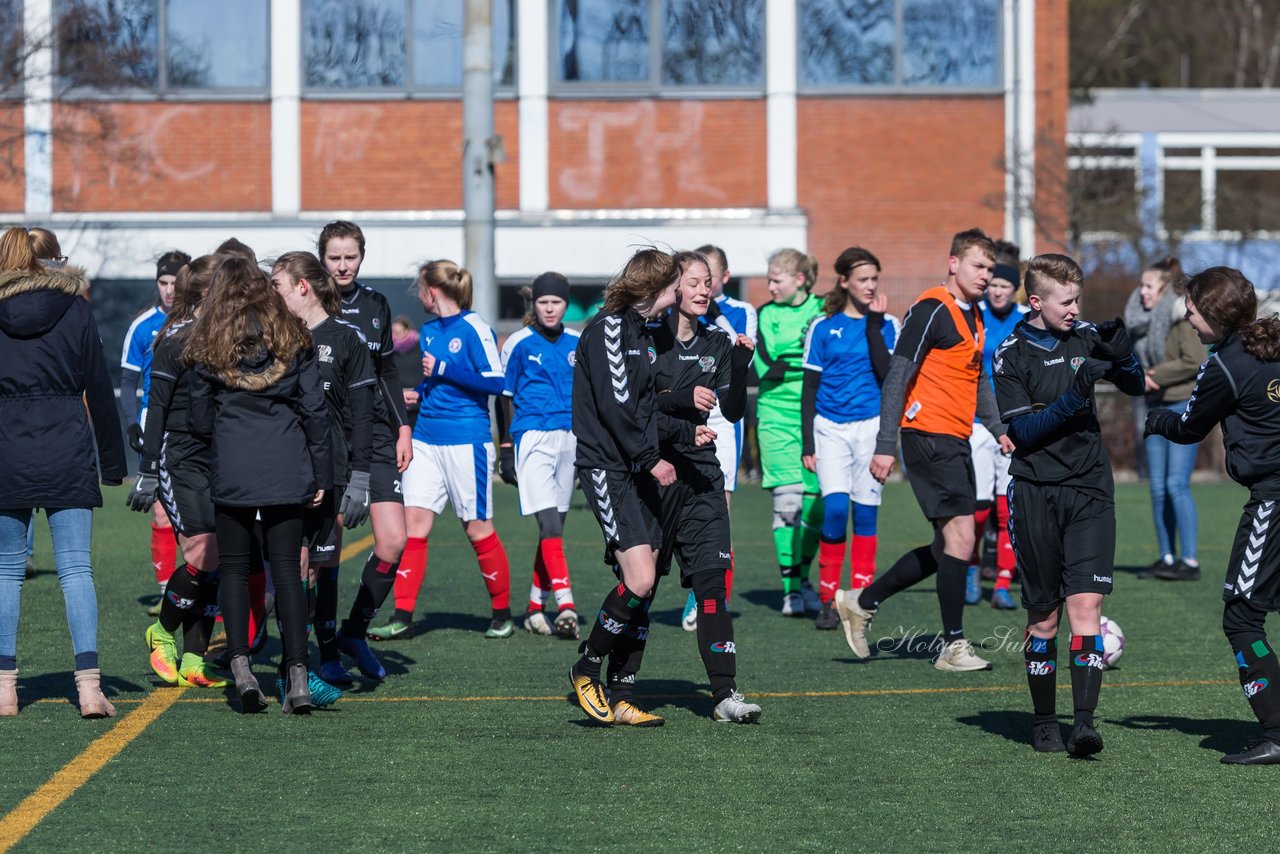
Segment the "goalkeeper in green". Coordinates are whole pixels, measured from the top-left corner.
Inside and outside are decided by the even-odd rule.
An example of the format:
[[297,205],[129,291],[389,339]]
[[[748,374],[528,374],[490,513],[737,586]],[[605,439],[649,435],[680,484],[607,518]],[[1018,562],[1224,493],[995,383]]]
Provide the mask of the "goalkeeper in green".
[[774,542],[783,585],[782,615],[797,617],[821,611],[819,596],[809,583],[808,572],[819,547],[822,506],[817,476],[803,467],[801,404],[804,371],[801,364],[808,327],[823,316],[822,299],[811,294],[819,266],[815,257],[791,248],[778,250],[769,258],[768,288],[773,300],[758,309],[758,345],[754,364],[760,379],[757,434],[762,468],[762,486],[772,492]]

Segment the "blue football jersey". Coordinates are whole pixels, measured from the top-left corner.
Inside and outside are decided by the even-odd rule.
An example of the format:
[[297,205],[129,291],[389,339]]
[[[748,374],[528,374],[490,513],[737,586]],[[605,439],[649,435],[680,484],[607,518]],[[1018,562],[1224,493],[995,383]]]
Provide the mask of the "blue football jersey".
[[121,364],[122,368],[135,370],[140,373],[139,385],[141,392],[139,411],[140,415],[148,408],[154,340],[167,319],[163,306],[156,305],[139,315],[130,326],[125,336]]
[[[880,410],[880,385],[874,374],[867,337],[867,318],[851,318],[842,312],[821,319],[811,325],[805,343],[803,367],[821,374],[816,400],[816,413],[838,424],[878,417]],[[886,345],[892,353],[900,329],[896,318],[885,314],[881,323],[881,332]]]
[[466,444],[492,441],[488,397],[502,391],[502,368],[492,329],[472,311],[464,311],[456,315],[430,320],[421,327],[420,344],[423,354],[430,353],[437,361],[433,375],[425,378],[420,386],[421,401],[412,437],[427,444],[442,445]]
[[570,430],[572,426],[572,386],[576,348],[579,340],[579,333],[566,327],[554,343],[531,327],[524,327],[507,339],[502,350],[501,361],[504,377],[504,394],[513,399],[514,412],[511,430],[514,439],[527,430]]

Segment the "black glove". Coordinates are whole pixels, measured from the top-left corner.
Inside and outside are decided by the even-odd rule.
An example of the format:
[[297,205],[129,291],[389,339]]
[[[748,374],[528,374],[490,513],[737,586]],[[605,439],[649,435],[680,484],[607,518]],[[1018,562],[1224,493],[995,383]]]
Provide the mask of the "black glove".
[[1148,410],[1145,421],[1143,437],[1144,441],[1150,435],[1163,436],[1164,434],[1160,427],[1160,423],[1170,418],[1180,418],[1177,414],[1165,408],[1153,408]]
[[154,506],[158,489],[158,467],[155,461],[149,461],[143,460],[134,484],[126,500],[127,506],[132,510],[138,512],[147,512]]
[[1115,362],[1124,360],[1133,353],[1132,345],[1123,320],[1118,317],[1113,320],[1104,322],[1097,326],[1101,341],[1094,351],[1095,355],[1100,358]]
[[368,519],[370,511],[370,476],[369,472],[353,471],[340,502],[339,512],[343,517],[343,526],[347,529],[353,529],[363,524]]
[[143,450],[143,430],[140,424],[134,423],[129,425],[127,432],[128,442],[131,448],[140,454]]
[[504,445],[499,448],[499,475],[502,481],[509,485],[517,485],[514,448],[512,445]]
[[1075,374],[1073,388],[1085,401],[1090,399],[1094,384],[1106,374],[1111,368],[1110,362],[1092,358],[1086,358],[1077,369]]

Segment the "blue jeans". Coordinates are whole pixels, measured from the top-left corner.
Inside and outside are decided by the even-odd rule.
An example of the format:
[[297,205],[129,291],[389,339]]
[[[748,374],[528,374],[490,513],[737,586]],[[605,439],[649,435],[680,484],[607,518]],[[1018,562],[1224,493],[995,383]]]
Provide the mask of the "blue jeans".
[[[1153,435],[1146,438],[1145,445],[1150,476],[1150,492],[1158,544],[1161,555],[1179,556],[1174,543],[1175,535],[1181,543],[1181,558],[1195,560],[1197,556],[1197,509],[1190,490],[1190,483],[1199,444],[1183,445],[1174,443],[1165,438]],[[1182,413],[1187,409],[1187,402],[1180,402],[1167,407],[1171,412]]]
[[[77,669],[97,667],[97,633],[98,613],[90,559],[92,511],[86,508],[47,511],[52,538],[55,564],[63,595]],[[0,515],[0,669],[10,670],[16,668],[16,644],[20,610],[20,597],[27,554],[27,534],[33,510],[1,510]]]

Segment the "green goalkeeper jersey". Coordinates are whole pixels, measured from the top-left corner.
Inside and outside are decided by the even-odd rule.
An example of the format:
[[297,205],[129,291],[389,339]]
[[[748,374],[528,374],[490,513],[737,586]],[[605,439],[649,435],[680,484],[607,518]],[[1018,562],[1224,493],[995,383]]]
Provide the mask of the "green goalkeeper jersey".
[[794,419],[798,429],[801,418],[801,399],[804,373],[802,365],[805,340],[810,326],[822,316],[823,299],[810,294],[800,305],[790,306],[769,302],[758,310],[758,336],[756,356],[754,364],[760,380],[759,407],[773,415]]

